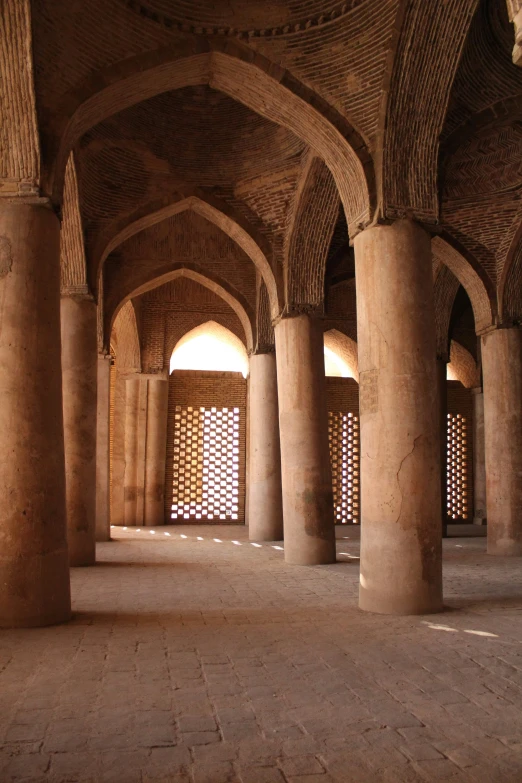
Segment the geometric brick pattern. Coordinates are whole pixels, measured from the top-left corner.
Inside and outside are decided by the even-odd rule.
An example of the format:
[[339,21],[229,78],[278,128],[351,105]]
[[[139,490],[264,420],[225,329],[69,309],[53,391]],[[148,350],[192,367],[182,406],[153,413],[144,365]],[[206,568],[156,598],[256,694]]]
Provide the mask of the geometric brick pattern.
[[336,523],[345,524],[349,523],[356,524],[360,522],[359,487],[359,424],[358,417],[351,413],[328,412],[328,427],[333,488],[334,513]]
[[455,522],[468,520],[470,516],[470,485],[468,481],[469,470],[468,466],[469,462],[467,445],[468,429],[468,420],[459,413],[455,414],[447,413],[447,509],[448,517]]
[[246,381],[240,373],[203,371],[175,370],[169,377],[169,392],[165,486],[165,520],[169,525],[172,518],[186,524],[204,523],[219,524],[226,522],[245,523],[246,444]]
[[239,408],[196,408],[177,405],[175,411],[173,486],[171,519],[175,521],[191,522],[238,521],[239,469],[239,441],[240,413]]

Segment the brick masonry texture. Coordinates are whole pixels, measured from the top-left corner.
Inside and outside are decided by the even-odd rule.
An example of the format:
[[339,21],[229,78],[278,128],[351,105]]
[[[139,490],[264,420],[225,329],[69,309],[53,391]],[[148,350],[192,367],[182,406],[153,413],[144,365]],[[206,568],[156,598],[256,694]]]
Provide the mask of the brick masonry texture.
[[[502,323],[510,324],[522,318],[521,275],[522,180],[520,175],[522,70],[513,63],[515,0],[449,0],[434,10],[423,1],[369,0],[215,4],[202,0],[90,0],[80,6],[52,0],[6,0],[2,9],[2,116],[0,193],[50,196],[63,217],[62,280],[71,290],[86,284],[97,296],[101,248],[139,219],[145,219],[194,193],[238,217],[248,237],[260,239],[280,302],[271,301],[272,317],[282,308],[322,308],[325,253],[330,241],[335,198],[340,198],[345,215],[345,232],[353,236],[373,220],[411,217],[443,232],[463,270],[457,278],[472,299],[474,269]],[[185,243],[176,241],[176,254],[153,235],[167,230],[188,237],[209,234],[189,217],[169,217],[162,228],[148,228],[133,245],[147,254],[145,259],[116,244],[105,263],[105,315],[107,322],[137,280],[188,260],[174,257]],[[241,255],[245,248],[229,233],[226,265],[219,271],[256,310],[254,273]],[[326,171],[310,179],[309,159]],[[70,198],[75,167],[79,198]],[[216,260],[191,260],[207,268]]]
[[6,783],[146,783],[427,783],[444,780],[461,783],[511,783],[522,776],[521,627],[521,572],[512,558],[487,558],[484,539],[449,539],[444,542],[445,613],[436,617],[390,618],[360,612],[355,606],[359,579],[357,530],[337,542],[338,564],[314,569],[284,566],[283,552],[268,545],[253,547],[242,528],[183,527],[137,532],[113,530],[116,541],[98,546],[100,564],[94,569],[72,569],[74,620],[70,624],[49,629],[4,631],[0,639],[0,779]]

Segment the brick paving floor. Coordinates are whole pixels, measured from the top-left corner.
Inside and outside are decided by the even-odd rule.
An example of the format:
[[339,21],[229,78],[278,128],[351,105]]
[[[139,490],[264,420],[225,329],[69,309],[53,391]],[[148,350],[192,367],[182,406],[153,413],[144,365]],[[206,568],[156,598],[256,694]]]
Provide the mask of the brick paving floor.
[[74,620],[67,625],[45,629],[5,631],[0,634],[0,782],[237,783],[409,783],[413,781],[522,782],[522,560],[487,557],[484,538],[445,540],[445,593],[447,612],[431,617],[393,618],[362,613],[357,609],[358,543],[356,535],[338,541],[339,564],[314,568],[285,566],[280,545],[250,545],[242,527],[113,530],[115,541],[99,546],[99,564],[93,568],[72,570]]

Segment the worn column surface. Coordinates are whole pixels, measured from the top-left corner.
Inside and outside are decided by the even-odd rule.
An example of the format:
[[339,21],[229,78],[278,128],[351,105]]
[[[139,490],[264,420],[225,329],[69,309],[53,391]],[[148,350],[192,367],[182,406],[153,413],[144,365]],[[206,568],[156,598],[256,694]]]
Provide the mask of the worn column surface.
[[355,240],[361,439],[361,528],[360,607],[365,610],[391,614],[419,614],[439,611],[442,607],[440,454],[440,411],[437,387],[431,248],[429,235],[414,222],[403,220],[388,226],[377,226],[360,233]]
[[67,530],[70,566],[92,565],[95,561],[96,477],[97,384],[97,351],[96,306],[92,298],[65,296],[61,298],[61,320],[64,432],[66,492]]
[[60,327],[60,231],[58,217],[43,203],[0,203],[0,434],[2,445],[0,462],[0,626],[38,626],[66,621],[70,616],[69,570],[66,531]]
[[276,358],[274,352],[250,356],[249,403],[249,438],[248,515],[249,539],[255,541],[268,541],[283,539],[283,520],[281,474]]
[[323,329],[320,321],[307,315],[300,315],[293,318],[282,319],[275,328],[279,410],[285,559],[288,563],[305,565],[322,564],[336,562],[332,483],[329,451],[324,362]]
[[515,328],[497,330],[482,337],[482,354],[484,407],[487,522],[487,549],[489,554],[508,555],[522,555],[522,330]]
[[110,541],[110,383],[111,361],[110,355],[98,355],[97,396],[97,441],[96,450],[97,454],[96,461],[96,523],[95,527],[96,541]]
[[136,526],[137,502],[138,455],[138,427],[140,392],[140,380],[137,376],[126,380],[125,411],[124,486],[124,521],[126,526]]
[[485,455],[484,410],[484,396],[482,391],[482,387],[472,388],[473,412],[473,483],[474,505],[474,524],[481,525],[485,525],[487,520],[486,503],[486,478]]
[[145,472],[144,511],[144,524],[149,526],[162,525],[165,521],[165,477],[167,433],[168,393],[168,381],[162,378],[148,380],[146,430]]

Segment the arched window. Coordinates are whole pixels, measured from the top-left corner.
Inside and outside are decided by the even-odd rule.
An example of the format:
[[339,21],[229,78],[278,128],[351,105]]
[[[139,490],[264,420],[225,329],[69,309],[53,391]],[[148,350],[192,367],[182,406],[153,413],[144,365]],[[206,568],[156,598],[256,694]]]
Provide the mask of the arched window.
[[214,321],[208,321],[190,331],[179,340],[172,353],[170,361],[170,374],[175,370],[189,370],[241,372],[245,378],[248,373],[248,357],[245,347],[239,338],[230,331]]

